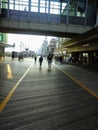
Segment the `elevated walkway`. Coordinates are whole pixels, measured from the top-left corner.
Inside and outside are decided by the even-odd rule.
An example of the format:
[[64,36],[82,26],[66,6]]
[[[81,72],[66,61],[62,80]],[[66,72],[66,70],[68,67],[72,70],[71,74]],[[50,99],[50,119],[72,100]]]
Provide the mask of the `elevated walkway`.
[[54,14],[48,14],[50,15],[43,13],[39,13],[31,12],[29,13],[25,11],[19,11],[9,10],[3,9],[2,11],[2,15],[0,17],[0,30],[1,32],[12,33],[20,33],[31,34],[55,36],[66,37],[74,37],[75,35],[79,36],[78,35],[83,33],[91,29],[93,25],[93,23],[87,23],[87,25],[85,25],[85,18],[81,17],[69,17],[69,22],[67,24],[67,20],[68,18],[65,16],[61,16]]

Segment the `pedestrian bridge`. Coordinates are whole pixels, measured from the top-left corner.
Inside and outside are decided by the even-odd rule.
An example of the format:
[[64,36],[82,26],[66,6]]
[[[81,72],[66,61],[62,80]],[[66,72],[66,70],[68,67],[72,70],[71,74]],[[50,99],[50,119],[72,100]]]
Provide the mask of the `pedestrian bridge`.
[[88,3],[83,1],[79,2],[73,1],[71,2],[68,0],[65,1],[67,2],[55,0],[44,1],[46,0],[36,0],[38,1],[32,0],[28,0],[24,2],[23,0],[19,2],[19,1],[12,0],[6,1],[7,0],[3,1],[2,1],[1,5],[0,14],[0,30],[1,32],[12,33],[19,33],[34,34],[47,35],[65,37],[72,37],[77,34],[77,35],[85,32],[91,29],[96,23],[96,12],[94,8],[95,7],[91,7],[91,4]]
[[58,15],[52,14],[48,16],[48,14],[39,13],[35,13],[35,12],[30,13],[30,20],[28,17],[28,12],[20,11],[9,10],[9,15],[6,9],[3,9],[2,12],[2,14],[0,18],[0,30],[1,32],[14,33],[32,34],[44,35],[55,36],[60,36],[72,37],[77,34],[77,35],[85,32],[91,29],[92,27],[93,26],[88,24],[87,26],[84,25],[85,19],[80,17],[71,17],[69,18],[69,22],[70,23],[66,24],[67,17],[61,16],[61,17]]

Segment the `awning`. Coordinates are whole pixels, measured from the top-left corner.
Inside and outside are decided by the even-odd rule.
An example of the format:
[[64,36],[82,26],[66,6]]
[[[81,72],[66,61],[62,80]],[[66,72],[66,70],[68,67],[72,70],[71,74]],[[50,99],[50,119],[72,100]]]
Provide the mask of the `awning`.
[[0,47],[14,47],[14,45],[7,44],[2,42],[0,42]]

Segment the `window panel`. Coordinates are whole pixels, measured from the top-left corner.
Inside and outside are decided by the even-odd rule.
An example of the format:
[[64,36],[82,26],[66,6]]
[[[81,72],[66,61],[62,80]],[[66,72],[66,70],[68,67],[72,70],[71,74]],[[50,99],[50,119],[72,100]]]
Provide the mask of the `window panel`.
[[45,8],[40,8],[40,12],[43,13],[45,13]]
[[45,6],[45,0],[40,0],[40,4],[44,4]]
[[5,1],[1,0],[1,8],[6,9],[8,8],[8,1],[7,0]]
[[31,12],[38,12],[38,7],[31,7]]
[[31,12],[38,12],[38,0],[31,0]]
[[14,11],[14,5],[10,3],[9,8],[9,9],[13,9]]
[[45,13],[45,8],[46,4],[45,0],[40,0],[40,11],[41,13]]
[[72,16],[84,17],[85,15],[85,13],[86,1],[82,0],[70,0],[70,6],[69,11],[69,15]]
[[15,0],[9,0],[9,3],[14,3]]
[[26,10],[28,10],[29,0],[9,0],[10,9],[21,10],[21,11]]
[[60,14],[60,2],[52,2],[54,1],[50,2],[50,13],[53,14]]

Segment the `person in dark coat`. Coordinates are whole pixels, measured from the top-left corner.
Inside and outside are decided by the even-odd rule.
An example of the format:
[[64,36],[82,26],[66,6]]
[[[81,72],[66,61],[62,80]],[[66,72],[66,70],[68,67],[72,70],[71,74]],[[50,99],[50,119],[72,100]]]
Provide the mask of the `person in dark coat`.
[[51,68],[52,59],[52,55],[49,54],[47,58],[48,62],[48,67]]
[[43,57],[41,55],[39,58],[39,62],[40,68],[41,68],[43,60]]

